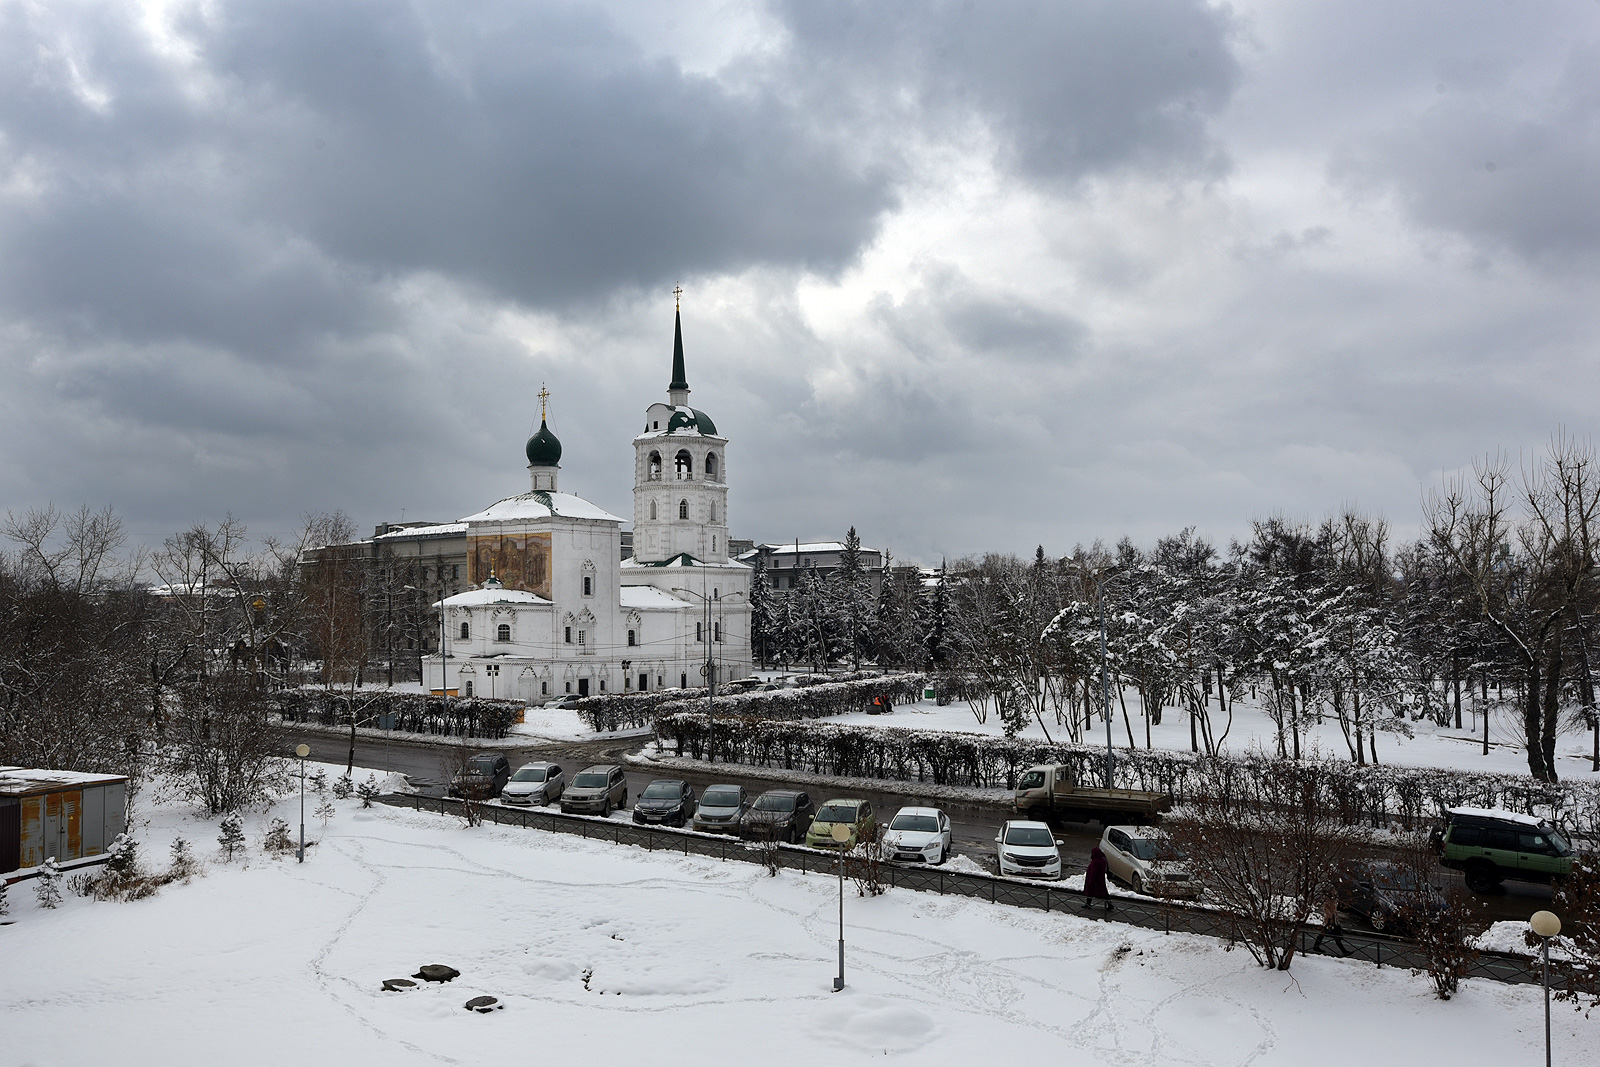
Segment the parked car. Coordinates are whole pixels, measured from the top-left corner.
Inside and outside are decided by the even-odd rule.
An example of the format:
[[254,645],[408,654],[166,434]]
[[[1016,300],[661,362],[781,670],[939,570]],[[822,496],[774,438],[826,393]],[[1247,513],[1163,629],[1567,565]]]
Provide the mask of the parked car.
[[638,823],[653,823],[674,825],[680,827],[686,826],[695,807],[695,792],[687,782],[681,780],[663,779],[650,782],[641,793],[633,808],[633,822]]
[[481,753],[470,756],[462,769],[452,777],[448,787],[449,795],[479,800],[497,797],[509,780],[511,772],[508,758],[504,754],[490,753]]
[[1100,844],[1107,861],[1108,872],[1131,886],[1136,893],[1173,898],[1194,899],[1200,895],[1202,886],[1182,862],[1182,858],[1162,831],[1148,827],[1132,826],[1112,826],[1105,829]]
[[512,774],[502,793],[502,801],[511,804],[548,804],[559,798],[563,792],[565,780],[562,768],[555,764],[546,762],[526,763]]
[[[870,840],[876,833],[876,822],[870,802],[856,799],[841,798],[828,801],[818,809],[806,833],[804,842],[808,847],[828,849],[850,849],[861,840]],[[848,826],[850,836],[842,843],[834,839],[833,830],[836,825]]]
[[1442,866],[1462,871],[1470,890],[1482,893],[1494,890],[1504,879],[1546,883],[1570,873],[1573,863],[1572,848],[1564,836],[1546,821],[1528,815],[1496,809],[1458,808],[1448,810],[1446,826],[1433,830],[1432,843]]
[[700,796],[692,818],[692,828],[698,831],[717,833],[738,833],[741,821],[750,803],[743,788],[737,785],[715,784],[706,787]]
[[583,813],[609,816],[612,810],[627,808],[627,787],[623,769],[615,765],[597,765],[589,767],[575,775],[561,796],[561,811],[568,813]]
[[999,835],[995,838],[999,873],[1004,876],[1019,876],[1058,879],[1062,878],[1063,868],[1057,845],[1050,827],[1042,822],[1027,820],[1013,820],[1005,822]]
[[564,695],[555,697],[543,703],[543,707],[552,709],[569,710],[577,708],[580,697],[573,695]]
[[805,792],[791,789],[776,789],[764,792],[751,804],[740,821],[740,837],[748,839],[770,839],[798,843],[805,835],[811,823],[814,811],[813,803]]
[[953,838],[950,821],[942,810],[929,807],[902,807],[894,816],[884,834],[885,854],[896,861],[943,864],[950,855]]
[[1446,908],[1448,903],[1439,887],[1429,883],[1416,871],[1388,861],[1372,861],[1353,864],[1341,870],[1336,887],[1337,899],[1339,906],[1365,919],[1374,930],[1379,932],[1404,930],[1430,915]]

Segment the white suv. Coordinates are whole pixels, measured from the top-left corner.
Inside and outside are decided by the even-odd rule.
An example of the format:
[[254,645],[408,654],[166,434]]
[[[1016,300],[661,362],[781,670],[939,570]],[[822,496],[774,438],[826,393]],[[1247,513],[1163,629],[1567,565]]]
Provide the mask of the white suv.
[[1063,873],[1062,863],[1055,839],[1048,825],[1042,822],[1016,820],[1006,822],[996,840],[998,866],[1000,875],[1060,879]]
[[947,815],[936,807],[902,807],[891,821],[882,839],[887,857],[904,862],[944,863],[950,854],[952,842],[952,829]]

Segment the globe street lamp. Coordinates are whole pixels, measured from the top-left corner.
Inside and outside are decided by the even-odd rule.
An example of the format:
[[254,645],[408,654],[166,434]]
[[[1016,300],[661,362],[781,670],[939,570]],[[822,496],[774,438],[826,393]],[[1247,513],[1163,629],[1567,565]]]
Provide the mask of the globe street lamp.
[[830,834],[838,849],[839,907],[838,973],[833,982],[833,991],[838,992],[844,988],[845,980],[845,950],[843,901],[844,897],[843,882],[843,862],[846,843],[850,840],[852,830],[849,825],[842,823],[834,823]]
[[298,862],[303,863],[305,854],[305,759],[310,753],[309,746],[303,743],[298,745],[295,751],[300,760],[300,827],[298,857]]
[[1547,1067],[1551,1067],[1552,1058],[1551,1049],[1551,1027],[1549,973],[1549,961],[1550,941],[1559,934],[1562,926],[1560,918],[1552,912],[1542,909],[1531,916],[1529,922],[1532,932],[1542,940],[1542,982],[1544,994],[1544,1009],[1546,1060]]

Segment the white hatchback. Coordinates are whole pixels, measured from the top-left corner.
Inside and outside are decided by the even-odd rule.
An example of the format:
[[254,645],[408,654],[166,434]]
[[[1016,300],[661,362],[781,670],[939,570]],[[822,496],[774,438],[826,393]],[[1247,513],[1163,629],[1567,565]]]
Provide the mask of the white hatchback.
[[1061,879],[1063,872],[1062,863],[1054,836],[1048,825],[1042,822],[1017,820],[1006,822],[996,840],[999,873],[1004,876],[1019,876],[1052,879]]
[[941,865],[949,857],[952,845],[952,831],[950,821],[942,810],[929,807],[903,807],[896,813],[883,837],[886,858],[904,862],[919,862]]
[[1127,883],[1138,893],[1174,898],[1193,899],[1201,895],[1201,883],[1193,877],[1162,831],[1148,827],[1128,826],[1110,826],[1105,829],[1100,846],[1106,857],[1108,872]]

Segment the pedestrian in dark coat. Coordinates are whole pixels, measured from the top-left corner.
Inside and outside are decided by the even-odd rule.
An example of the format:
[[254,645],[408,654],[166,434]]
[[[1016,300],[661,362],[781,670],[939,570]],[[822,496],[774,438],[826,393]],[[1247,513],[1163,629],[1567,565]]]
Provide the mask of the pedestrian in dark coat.
[[1107,862],[1104,854],[1098,845],[1092,848],[1089,862],[1086,871],[1084,889],[1086,899],[1084,907],[1091,908],[1097,899],[1103,903],[1108,912],[1114,908],[1110,900],[1107,882]]

